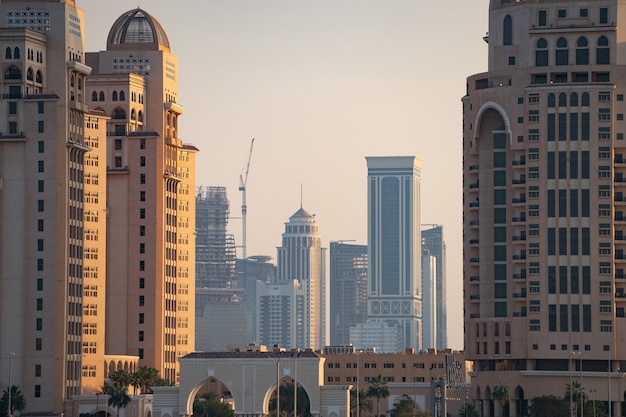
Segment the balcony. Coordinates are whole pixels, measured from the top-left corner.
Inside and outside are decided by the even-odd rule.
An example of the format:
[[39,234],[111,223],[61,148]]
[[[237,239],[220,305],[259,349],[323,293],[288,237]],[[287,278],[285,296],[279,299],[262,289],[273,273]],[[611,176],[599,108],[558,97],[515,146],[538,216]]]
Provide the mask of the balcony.
[[524,311],[520,312],[513,312],[513,317],[526,317],[527,315],[528,314]]
[[514,299],[526,299],[526,293],[514,293],[513,296]]
[[514,242],[521,241],[526,241],[526,235],[524,234],[522,235],[513,236],[512,239]]
[[477,282],[481,279],[480,278],[479,276],[470,276],[470,282]]
[[480,168],[480,166],[478,165],[472,165],[468,167],[470,172],[474,171],[478,171]]
[[512,161],[512,165],[515,167],[522,167],[526,165],[526,163],[525,159],[519,159],[521,160],[516,160]]
[[526,202],[526,198],[524,197],[520,197],[516,198],[513,198],[512,201],[513,204],[521,204]]
[[479,220],[471,220],[469,223],[470,226],[479,226]]
[[472,208],[478,208],[479,206],[479,201],[477,200],[475,201],[473,201],[469,203],[469,207]]
[[512,259],[517,261],[518,260],[526,260],[526,254],[515,254],[517,255],[513,255]]
[[472,319],[475,319],[480,318],[480,314],[478,313],[474,313],[470,314],[470,318]]
[[512,276],[514,280],[526,280],[527,276],[527,274],[525,273],[516,273]]
[[470,239],[469,242],[470,245],[478,245],[479,243],[479,239]]
[[526,221],[526,217],[525,214],[521,214],[523,215],[517,216],[512,218],[512,222],[514,223],[519,222],[524,222]]
[[517,179],[513,179],[512,181],[512,185],[517,186],[525,185],[526,183],[526,179],[524,178],[519,178]]
[[469,259],[470,263],[475,264],[480,263],[480,258],[478,257],[474,257]]
[[470,190],[476,190],[476,192],[479,188],[479,182],[476,182],[469,185]]
[[472,295],[470,295],[469,299],[472,301],[479,301],[480,299],[480,295],[476,294]]

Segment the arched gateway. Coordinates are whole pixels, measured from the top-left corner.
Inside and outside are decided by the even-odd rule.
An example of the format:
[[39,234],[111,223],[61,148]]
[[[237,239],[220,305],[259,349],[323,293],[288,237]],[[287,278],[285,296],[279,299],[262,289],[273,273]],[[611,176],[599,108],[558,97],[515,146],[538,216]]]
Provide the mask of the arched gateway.
[[180,359],[180,387],[154,387],[153,417],[172,417],[191,416],[193,408],[193,402],[196,395],[207,382],[219,380],[230,393],[234,404],[234,408],[236,416],[259,417],[267,415],[270,396],[276,388],[278,379],[290,382],[294,379],[305,389],[309,397],[311,414],[315,417],[348,417],[350,413],[349,404],[349,395],[350,385],[324,386],[324,358],[311,351],[297,352],[199,352],[190,354]]

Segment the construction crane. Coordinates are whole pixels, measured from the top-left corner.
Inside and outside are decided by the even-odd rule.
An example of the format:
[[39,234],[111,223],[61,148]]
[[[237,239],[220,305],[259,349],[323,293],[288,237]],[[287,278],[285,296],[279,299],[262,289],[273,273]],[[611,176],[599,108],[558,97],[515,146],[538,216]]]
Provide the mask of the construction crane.
[[247,212],[246,195],[246,188],[249,171],[253,148],[254,142],[254,137],[251,142],[247,163],[245,169],[245,175],[243,169],[240,175],[240,181],[239,190],[242,194],[242,208],[241,206],[242,214],[242,259],[247,259],[246,246],[246,230],[247,226],[246,221]]

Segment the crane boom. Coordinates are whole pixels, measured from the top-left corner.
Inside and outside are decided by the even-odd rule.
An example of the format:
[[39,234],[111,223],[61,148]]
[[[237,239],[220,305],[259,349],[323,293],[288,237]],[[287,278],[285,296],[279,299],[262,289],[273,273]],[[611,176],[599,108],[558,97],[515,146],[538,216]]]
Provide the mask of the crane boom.
[[240,181],[239,190],[242,194],[242,208],[241,206],[242,214],[242,259],[247,259],[246,246],[246,235],[247,223],[246,219],[247,215],[246,188],[254,143],[254,138],[252,138],[250,147],[249,152],[247,163],[245,167],[245,175],[243,169],[240,175]]

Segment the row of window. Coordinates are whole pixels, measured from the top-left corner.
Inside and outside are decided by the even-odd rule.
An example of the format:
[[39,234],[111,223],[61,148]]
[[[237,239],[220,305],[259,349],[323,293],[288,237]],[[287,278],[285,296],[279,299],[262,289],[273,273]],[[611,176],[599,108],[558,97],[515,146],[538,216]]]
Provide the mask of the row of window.
[[[118,91],[113,91],[111,96],[111,100],[114,101],[125,101],[125,94],[124,90],[120,90],[118,94]],[[92,94],[92,101],[96,102],[99,101],[106,101],[106,99],[104,91],[99,91],[99,94],[97,91],[93,91]]]
[[[579,37],[576,42],[575,52],[573,62],[570,62],[570,51],[568,48],[568,41],[562,37],[556,41],[556,48],[554,52],[554,60],[552,64],[559,66],[574,64],[577,65],[589,65],[590,61],[590,54],[589,43],[586,37]],[[602,65],[606,65],[610,64],[610,54],[609,41],[606,36],[601,36],[596,40],[595,59],[595,64]],[[549,58],[548,42],[545,38],[541,38],[536,42],[535,59],[535,66],[540,67],[550,65]]]

